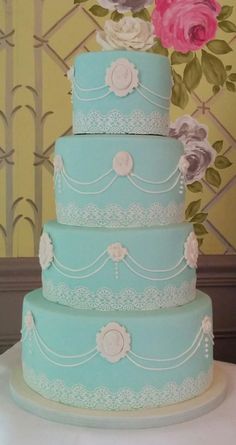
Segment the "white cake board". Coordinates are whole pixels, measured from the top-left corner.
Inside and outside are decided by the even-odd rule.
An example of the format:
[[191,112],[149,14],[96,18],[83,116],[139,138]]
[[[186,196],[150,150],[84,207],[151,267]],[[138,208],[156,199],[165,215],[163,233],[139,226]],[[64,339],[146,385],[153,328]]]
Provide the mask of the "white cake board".
[[134,429],[159,427],[188,421],[207,413],[218,406],[224,399],[226,392],[226,379],[224,373],[218,365],[214,366],[214,378],[211,387],[203,394],[193,399],[174,405],[152,409],[134,410],[135,411],[110,412],[99,410],[82,409],[68,406],[63,404],[51,401],[44,398],[29,388],[23,380],[22,370],[20,366],[14,369],[11,377],[10,384],[11,394],[18,405],[24,409],[32,413],[48,420],[85,427],[89,427],[111,429]]

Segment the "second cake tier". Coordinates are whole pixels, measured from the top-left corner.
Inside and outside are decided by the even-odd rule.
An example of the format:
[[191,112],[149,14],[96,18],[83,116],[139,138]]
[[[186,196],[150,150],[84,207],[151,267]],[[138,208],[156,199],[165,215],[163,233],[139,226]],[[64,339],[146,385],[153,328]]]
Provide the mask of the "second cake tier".
[[89,135],[79,135],[60,138],[56,144],[56,152],[54,161],[55,171],[55,186],[57,217],[58,222],[65,224],[92,227],[147,227],[182,222],[184,218],[184,191],[183,176],[181,171],[184,163],[183,154],[183,145],[175,139],[155,136]]
[[152,310],[164,307],[180,306],[195,299],[196,269],[198,250],[197,241],[191,224],[186,223],[146,229],[116,229],[108,230],[67,226],[54,222],[49,222],[44,227],[44,231],[40,243],[40,261],[42,269],[43,294],[46,299],[66,305],[82,309],[111,310]]

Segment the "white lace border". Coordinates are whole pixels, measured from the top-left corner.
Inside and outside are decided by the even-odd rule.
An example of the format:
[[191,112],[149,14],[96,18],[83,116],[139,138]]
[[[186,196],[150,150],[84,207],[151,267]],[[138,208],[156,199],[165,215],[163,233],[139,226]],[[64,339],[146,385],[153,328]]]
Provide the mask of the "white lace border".
[[173,223],[181,223],[184,219],[184,204],[170,203],[165,207],[159,203],[155,203],[148,208],[144,208],[139,204],[134,203],[125,209],[116,204],[112,204],[108,205],[104,208],[99,208],[94,204],[90,204],[80,209],[76,203],[70,203],[66,205],[58,202],[56,204],[57,221],[62,224],[71,225],[91,227],[118,228],[123,228],[127,227],[131,228],[146,227],[151,227],[157,225],[167,225]]
[[113,110],[109,111],[105,114],[95,110],[87,113],[73,111],[73,134],[80,134],[86,133],[95,134],[139,134],[162,135],[167,136],[169,133],[169,113],[161,113],[157,111],[150,113],[146,113],[141,110],[137,110],[127,115],[117,110]]
[[153,287],[149,287],[140,292],[130,288],[124,289],[118,292],[115,292],[108,288],[102,288],[94,292],[87,287],[72,288],[63,283],[55,284],[54,282],[43,279],[43,296],[50,301],[78,309],[106,311],[114,310],[129,311],[136,310],[141,311],[180,306],[190,302],[196,297],[196,278],[189,282],[183,282],[180,287],[170,286],[160,289]]
[[193,398],[201,394],[210,386],[213,376],[213,369],[212,365],[206,372],[201,372],[195,377],[190,376],[186,378],[179,384],[172,380],[167,383],[162,387],[157,387],[148,385],[135,392],[132,388],[123,387],[117,391],[111,391],[108,387],[104,386],[93,389],[87,389],[84,385],[78,384],[72,386],[68,386],[60,379],[50,379],[44,374],[37,373],[23,362],[23,373],[26,383],[35,391],[47,399],[76,407],[93,409],[108,410],[116,410],[116,411],[137,409],[150,408],[174,404]]

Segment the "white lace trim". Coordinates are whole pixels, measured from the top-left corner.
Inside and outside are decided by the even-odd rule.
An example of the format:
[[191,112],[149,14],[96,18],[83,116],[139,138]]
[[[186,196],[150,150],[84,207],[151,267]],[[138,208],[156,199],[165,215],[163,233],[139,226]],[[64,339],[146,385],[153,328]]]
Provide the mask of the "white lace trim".
[[55,284],[51,281],[43,280],[43,291],[44,297],[51,301],[68,306],[71,306],[80,309],[94,309],[102,311],[117,310],[125,311],[136,310],[153,310],[163,308],[173,307],[183,305],[191,301],[195,298],[196,290],[196,278],[190,282],[184,282],[179,288],[172,286],[168,286],[161,290],[154,287],[145,288],[143,292],[138,292],[134,289],[125,289],[119,292],[114,292],[108,288],[104,288],[98,289],[95,293],[86,287],[72,288],[63,283]]
[[151,227],[157,225],[165,225],[173,223],[181,223],[184,219],[184,204],[169,203],[165,208],[160,203],[155,203],[146,209],[139,204],[132,204],[126,210],[116,204],[111,204],[102,209],[93,204],[90,204],[80,209],[74,202],[67,205],[56,203],[57,218],[58,222],[63,224],[70,225],[93,227],[119,228],[126,227]]
[[44,374],[38,374],[32,369],[23,364],[23,372],[26,383],[34,390],[47,399],[73,406],[92,409],[111,410],[119,411],[124,410],[147,408],[173,404],[196,397],[203,392],[210,386],[213,376],[213,366],[206,372],[200,372],[197,377],[186,377],[180,385],[173,381],[168,382],[164,387],[160,388],[152,386],[145,386],[139,391],[135,391],[130,388],[125,387],[117,391],[113,391],[104,386],[91,390],[82,385],[67,386],[61,379],[51,380]]
[[73,119],[73,130],[74,134],[81,133],[95,133],[118,134],[151,134],[168,135],[169,131],[169,117],[168,113],[161,114],[157,111],[147,114],[140,110],[135,111],[129,115],[125,115],[117,110],[111,110],[106,115],[98,111],[91,111],[87,114],[80,112],[74,112]]

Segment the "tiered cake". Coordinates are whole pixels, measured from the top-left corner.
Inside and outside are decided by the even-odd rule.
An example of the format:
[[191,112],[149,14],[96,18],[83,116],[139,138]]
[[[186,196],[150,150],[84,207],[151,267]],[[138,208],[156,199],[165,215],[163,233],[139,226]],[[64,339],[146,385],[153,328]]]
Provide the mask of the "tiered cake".
[[193,398],[204,392],[212,382],[212,309],[209,297],[196,289],[197,241],[191,224],[183,222],[185,161],[182,143],[167,136],[171,87],[171,74],[168,58],[150,53],[129,51],[109,51],[79,55],[69,73],[72,83],[74,136],[60,138],[57,142],[54,166],[57,221],[45,224],[40,244],[43,288],[27,295],[24,301],[22,334],[23,352],[23,371],[25,382],[38,393],[48,399],[77,407],[109,411],[133,410],[173,404]]

